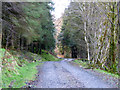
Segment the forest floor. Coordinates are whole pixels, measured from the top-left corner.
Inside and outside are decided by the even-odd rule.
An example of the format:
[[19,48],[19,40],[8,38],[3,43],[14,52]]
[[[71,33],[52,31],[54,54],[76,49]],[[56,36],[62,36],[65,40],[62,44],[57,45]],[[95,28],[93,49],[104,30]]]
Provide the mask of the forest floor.
[[35,81],[30,84],[34,86],[31,88],[118,88],[118,79],[117,77],[113,77],[106,74],[100,73],[100,72],[89,69],[85,69],[79,66],[80,65],[76,65],[72,62],[71,64],[71,61],[69,62],[65,60],[61,60],[63,61],[52,61],[44,62],[42,66],[38,66],[37,69],[38,67],[38,72],[36,81]]

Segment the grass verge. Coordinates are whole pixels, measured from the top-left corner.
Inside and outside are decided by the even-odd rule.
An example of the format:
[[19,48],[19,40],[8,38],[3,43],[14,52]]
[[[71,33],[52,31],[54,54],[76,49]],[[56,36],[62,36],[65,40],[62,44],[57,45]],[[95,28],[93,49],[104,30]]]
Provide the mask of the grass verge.
[[13,88],[17,88],[26,87],[27,85],[30,81],[34,81],[36,77],[36,75],[38,72],[36,66],[40,64],[39,62],[48,61],[57,61],[62,60],[55,57],[47,51],[43,50],[42,49],[42,54],[40,55],[25,51],[18,51],[10,50],[0,49],[0,64],[2,68],[2,74],[1,72],[2,76],[1,75],[2,79],[2,82],[0,84],[1,86],[0,87],[5,88],[9,88],[9,87]]
[[[76,59],[76,60],[73,61],[84,68],[89,69],[91,68],[87,60],[80,60]],[[117,78],[120,78],[118,74],[114,74],[106,71],[105,70],[97,69],[93,69],[94,71],[98,71],[97,72],[106,74]]]
[[37,61],[38,62],[26,63],[27,64],[22,67],[16,67],[16,69],[17,73],[13,71],[8,71],[7,69],[2,72],[3,86],[1,87],[6,88],[10,88],[8,87],[16,88],[20,88],[26,85],[26,83],[30,81],[31,80],[35,80],[35,79],[37,72],[36,66],[39,65],[39,62]]
[[120,76],[118,74],[114,74],[106,71],[105,70],[97,69],[93,69],[96,71],[102,73],[104,73],[117,78],[120,78]]
[[90,68],[88,62],[87,62],[80,60],[77,59],[73,61],[84,68],[88,68],[89,69]]
[[41,53],[42,61],[60,61],[62,59],[59,59],[50,54],[48,51],[42,50],[42,55]]
[[[39,58],[40,56],[38,58],[38,55],[31,53],[27,52],[29,53],[25,52],[27,53],[25,54],[21,52],[12,51],[8,51],[4,49],[0,49],[0,61],[2,61],[2,84],[1,84],[2,86],[0,87],[5,88],[10,88],[8,87],[15,88],[20,88],[26,85],[27,82],[35,80],[36,76],[36,75],[38,72],[36,66],[40,64],[41,63],[38,63],[42,61],[38,59],[41,59]],[[28,57],[31,56],[33,57]],[[31,60],[29,59],[32,58]]]

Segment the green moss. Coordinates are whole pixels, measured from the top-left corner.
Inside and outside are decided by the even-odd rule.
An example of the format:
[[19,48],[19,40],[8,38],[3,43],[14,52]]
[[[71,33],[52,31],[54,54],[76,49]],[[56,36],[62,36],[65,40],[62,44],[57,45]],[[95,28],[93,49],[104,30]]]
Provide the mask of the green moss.
[[[42,55],[35,54],[30,52],[22,51],[24,52],[18,51],[14,51],[10,50],[9,53],[6,49],[6,55],[4,56],[5,49],[0,49],[1,53],[0,51],[1,58],[0,58],[2,62],[3,56],[4,58],[3,62],[2,75],[2,81],[3,81],[1,85],[2,85],[3,88],[9,88],[9,86],[12,86],[14,88],[20,88],[24,86],[25,84],[26,86],[26,82],[28,82],[32,80],[35,80],[36,75],[38,72],[36,68],[36,66],[40,64],[39,62],[44,61],[56,61],[60,60],[56,58],[52,55],[46,51],[42,50]],[[42,56],[42,60],[41,58]]]
[[[35,61],[37,62],[32,62],[35,60],[32,60],[32,61],[27,58],[28,56],[21,52],[13,51],[6,51],[6,55],[4,56],[4,55],[5,49],[0,49],[0,55],[1,55],[0,57],[1,61],[3,60],[2,76],[2,84],[0,84],[1,85],[2,85],[1,87],[5,88],[9,88],[9,86],[12,86],[14,88],[19,88],[24,86],[25,85],[27,84],[25,82],[32,80],[34,80],[36,76],[34,75],[38,73],[37,72],[36,66],[39,65],[40,60],[36,59],[36,57],[32,57],[37,60]],[[30,53],[31,55],[32,56],[36,56],[33,54],[28,52],[30,57]],[[4,57],[4,61],[3,58],[3,56]],[[27,55],[27,52],[26,53]]]
[[[83,61],[79,59],[80,60],[74,60],[74,62],[80,65],[84,68],[90,68],[89,64],[88,63],[88,62]],[[119,75],[107,72],[107,71],[99,69],[92,69],[98,72],[107,74],[117,78],[119,77]]]
[[12,87],[15,88],[19,88],[27,84],[24,83],[31,80],[35,80],[35,76],[36,78],[35,74],[37,74],[37,71],[36,66],[39,65],[39,61],[36,62],[28,63],[24,66],[22,67],[16,67],[16,70],[19,72],[17,73],[13,71],[9,71],[6,69],[5,68],[2,74],[4,75],[2,76],[3,82],[3,86],[1,87],[5,88],[9,88],[7,87],[11,84]]
[[41,53],[42,61],[58,61],[61,60],[57,58],[50,54],[49,52],[42,50],[42,55]]
[[78,64],[84,68],[90,68],[88,62],[84,61],[86,60],[82,60],[78,59],[80,60],[77,59],[73,61]]
[[0,61],[2,61],[2,58],[4,54],[5,50],[5,49],[0,48]]
[[1,69],[2,65],[2,60],[5,50],[5,49],[0,48],[0,90],[2,86],[2,73]]
[[119,77],[120,79],[120,76],[116,74],[111,73],[104,70],[98,69],[94,69],[95,71],[99,71],[98,72],[107,74],[117,78]]

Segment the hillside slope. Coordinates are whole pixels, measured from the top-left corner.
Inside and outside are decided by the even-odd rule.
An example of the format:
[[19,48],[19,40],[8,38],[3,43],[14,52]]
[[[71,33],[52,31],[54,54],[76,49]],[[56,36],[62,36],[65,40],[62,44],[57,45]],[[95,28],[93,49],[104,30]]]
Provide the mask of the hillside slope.
[[36,75],[38,72],[36,66],[40,64],[40,62],[53,60],[54,61],[59,60],[57,59],[49,53],[48,52],[43,50],[42,53],[43,51],[42,55],[35,54],[30,52],[22,51],[16,51],[10,50],[0,49],[0,60],[2,63],[2,82],[1,87],[6,88],[12,87],[13,88],[17,88],[26,87],[27,84],[36,79]]

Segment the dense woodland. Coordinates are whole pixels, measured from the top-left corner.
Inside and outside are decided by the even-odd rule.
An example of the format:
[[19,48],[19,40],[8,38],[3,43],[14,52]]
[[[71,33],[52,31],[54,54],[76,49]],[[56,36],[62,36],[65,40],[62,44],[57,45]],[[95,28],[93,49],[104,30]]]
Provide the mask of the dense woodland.
[[120,2],[114,2],[104,3],[106,2],[91,3],[71,2],[68,8],[67,7],[63,16],[63,23],[62,30],[58,38],[60,42],[58,46],[62,54],[63,54],[67,57],[77,58],[81,58],[89,60],[91,67],[95,67],[106,70],[111,72],[115,72],[119,71],[118,68],[118,64],[120,59],[118,56],[120,53],[119,47],[120,45],[120,41],[119,43],[120,37],[120,9]]
[[[120,14],[120,2],[113,2],[105,3],[101,2],[97,3],[93,3],[71,2],[68,8],[65,9],[65,12],[62,18],[63,18],[63,23],[62,30],[58,38],[60,42],[58,46],[61,52],[61,54],[63,54],[67,57],[86,59],[88,60],[91,67],[95,67],[106,70],[110,72],[114,72],[114,73],[119,71],[120,49],[119,51],[120,41]],[[2,30],[0,33],[0,47],[7,49],[20,50],[24,50],[39,54],[41,54],[42,49],[53,52],[55,47],[55,41],[54,34],[55,28],[53,22],[53,18],[50,11],[54,10],[52,2],[37,2],[31,3],[25,2],[27,3],[19,2],[3,2],[2,5]]]
[[50,51],[54,51],[53,50],[55,46],[55,40],[53,34],[54,36],[54,25],[52,19],[51,11],[54,10],[52,2],[41,2],[37,3],[37,2],[32,3],[26,2],[27,3],[17,2],[13,2],[15,3],[9,2],[3,2],[2,5],[2,47],[8,49],[22,50],[31,51],[31,52],[40,54],[42,49]]
[[[41,76],[37,73],[42,71],[38,71],[38,68],[35,68],[39,65],[43,63],[40,62],[53,61],[57,61],[64,60],[62,61],[71,60],[65,58],[75,58],[69,63],[76,63],[79,65],[86,65],[87,69],[96,69],[120,75],[120,62],[119,64],[120,56],[120,2],[88,2],[71,2],[67,9],[66,8],[62,17],[58,19],[58,27],[55,22],[54,26],[54,16],[50,13],[54,10],[53,6],[53,2],[2,2],[0,5],[2,8],[2,12],[0,19],[0,28],[1,26],[0,33],[0,87],[7,88],[12,88],[31,87],[30,84],[32,81],[33,83],[37,76]],[[60,75],[67,75],[68,71],[65,68],[65,72],[61,64],[53,63],[54,67],[57,68],[57,64],[64,73]],[[57,48],[63,57],[62,59],[57,58],[57,52],[55,55],[55,47]],[[45,64],[51,66],[44,69],[44,71],[48,71],[46,69],[53,68],[51,64]],[[56,27],[60,29],[61,30],[57,30],[54,28]],[[61,81],[65,78],[66,77],[62,77]],[[56,73],[51,73],[49,76]],[[60,28],[61,24],[62,24],[61,29]],[[37,80],[37,84],[38,82],[40,80]],[[47,84],[46,82],[45,80],[45,84]],[[68,80],[70,79],[65,79]]]

